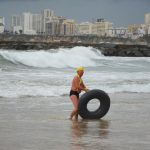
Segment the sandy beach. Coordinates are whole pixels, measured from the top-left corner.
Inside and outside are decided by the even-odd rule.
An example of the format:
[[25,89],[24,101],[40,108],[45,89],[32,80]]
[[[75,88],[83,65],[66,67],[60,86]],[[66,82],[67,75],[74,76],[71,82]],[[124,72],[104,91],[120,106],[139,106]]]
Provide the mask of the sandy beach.
[[107,115],[103,119],[99,120],[82,120],[80,117],[78,121],[72,121],[68,120],[69,115],[72,108],[72,104],[67,96],[57,97],[30,97],[14,99],[4,98],[0,98],[0,150],[49,150],[53,149],[58,150],[99,150],[144,150],[149,150],[150,144],[150,129],[149,131],[150,123],[149,117],[150,103],[149,98],[150,94],[136,93],[119,93],[117,94],[110,94],[111,102],[111,107]]

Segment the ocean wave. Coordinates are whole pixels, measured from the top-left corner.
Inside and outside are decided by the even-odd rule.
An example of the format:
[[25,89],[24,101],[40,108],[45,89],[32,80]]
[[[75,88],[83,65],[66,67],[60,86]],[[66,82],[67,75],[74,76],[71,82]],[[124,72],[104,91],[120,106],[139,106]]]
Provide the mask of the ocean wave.
[[0,52],[0,56],[1,56],[8,61],[9,61],[15,64],[22,64],[28,66],[44,68],[50,67],[59,68],[72,67],[83,66],[87,67],[92,66],[96,66],[96,61],[95,63],[94,59],[99,59],[102,55],[100,51],[91,47],[75,47],[73,48],[67,49],[65,48],[61,48],[57,50],[53,51],[55,50],[43,51],[45,50],[37,51],[12,51],[1,50]]
[[[69,96],[69,92],[71,84],[71,81],[75,73],[75,69],[74,68],[81,65],[85,67],[85,74],[83,78],[89,89],[100,89],[105,91],[108,93],[128,92],[139,93],[150,93],[150,80],[149,71],[150,73],[149,64],[149,58],[137,58],[129,57],[131,58],[121,57],[106,57],[102,55],[100,51],[91,47],[76,47],[72,48],[61,48],[56,50],[40,51],[24,51],[4,50],[0,50],[0,78],[3,80],[0,80],[0,98],[6,97],[15,98],[24,97],[50,97]],[[27,67],[21,66],[26,65]]]
[[[0,97],[2,98],[6,97],[7,98],[14,98],[31,97],[56,97],[65,96],[69,97],[69,93],[70,87],[66,86],[50,87],[23,87],[19,86],[21,87],[16,87],[16,89],[12,90],[12,88],[10,89],[1,89],[0,93]],[[135,84],[131,83],[133,84],[126,84],[118,85],[120,84],[112,85],[102,84],[100,85],[88,86],[89,89],[99,89],[103,90],[108,93],[127,93],[125,92],[132,93],[150,93],[150,84]]]

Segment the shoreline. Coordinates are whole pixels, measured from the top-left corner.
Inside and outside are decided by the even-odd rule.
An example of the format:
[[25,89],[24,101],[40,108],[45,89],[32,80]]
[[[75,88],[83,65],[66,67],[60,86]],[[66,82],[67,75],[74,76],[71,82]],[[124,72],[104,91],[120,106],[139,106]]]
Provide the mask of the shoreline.
[[15,50],[46,50],[62,48],[72,48],[77,46],[92,47],[97,49],[101,51],[101,53],[105,56],[112,56],[133,57],[150,57],[150,50],[149,37],[148,40],[144,39],[138,40],[125,39],[119,38],[105,38],[93,36],[92,37],[86,36],[45,36],[17,35],[0,35],[0,49]]

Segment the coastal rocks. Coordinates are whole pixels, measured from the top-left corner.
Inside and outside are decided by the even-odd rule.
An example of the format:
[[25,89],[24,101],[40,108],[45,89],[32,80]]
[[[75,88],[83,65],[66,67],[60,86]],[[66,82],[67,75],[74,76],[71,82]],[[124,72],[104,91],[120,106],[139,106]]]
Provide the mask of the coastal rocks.
[[150,57],[150,47],[145,45],[129,45],[123,44],[119,45],[113,44],[101,44],[83,43],[79,43],[61,42],[53,42],[49,43],[43,42],[16,42],[11,41],[7,42],[6,41],[4,42],[0,42],[0,49],[6,49],[13,50],[11,49],[20,50],[45,50],[63,48],[71,48],[77,46],[82,46],[86,47],[90,46],[96,48],[100,50],[104,56],[114,56],[131,57]]
[[113,56],[132,57],[150,57],[150,47],[149,43],[144,42],[144,44],[140,42],[132,41],[128,39],[105,38],[100,37],[88,36],[72,36],[68,37],[64,36],[41,36],[37,35],[37,36],[17,35],[0,35],[0,49],[5,49],[14,50],[12,49],[19,50],[46,50],[62,48],[70,48],[78,46],[91,47],[98,49],[102,52],[103,55],[108,56]]
[[115,56],[130,57],[150,57],[150,47],[143,45],[117,45],[112,48],[108,48],[106,47],[101,49],[103,55],[108,56]]

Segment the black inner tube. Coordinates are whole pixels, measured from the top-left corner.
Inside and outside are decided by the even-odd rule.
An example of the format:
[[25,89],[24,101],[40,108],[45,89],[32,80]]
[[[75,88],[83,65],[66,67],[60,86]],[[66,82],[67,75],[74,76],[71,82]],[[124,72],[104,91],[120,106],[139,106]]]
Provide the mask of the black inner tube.
[[[93,90],[91,90],[81,96],[79,100],[78,108],[78,112],[81,117],[85,119],[99,119],[106,115],[110,107],[110,99],[108,95],[108,94],[101,90],[95,89]],[[94,99],[96,99],[100,101],[100,106],[94,111],[89,111],[87,107],[87,106],[89,102],[90,101]]]

